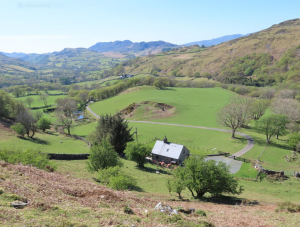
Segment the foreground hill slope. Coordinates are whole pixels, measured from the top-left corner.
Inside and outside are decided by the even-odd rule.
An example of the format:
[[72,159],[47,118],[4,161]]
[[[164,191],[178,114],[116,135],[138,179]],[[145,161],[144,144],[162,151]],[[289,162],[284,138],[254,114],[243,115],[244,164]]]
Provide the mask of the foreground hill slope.
[[148,56],[131,61],[125,68],[127,72],[134,73],[150,73],[154,70],[158,72],[161,75],[171,75],[171,72],[178,71],[183,75],[188,75],[190,71],[195,72],[215,74],[220,73],[223,67],[230,62],[239,57],[247,55],[263,53],[269,53],[274,59],[279,60],[282,55],[289,49],[298,46],[300,43],[300,19],[294,19],[274,25],[267,29],[217,45],[205,49],[195,46],[182,48],[175,51],[174,50],[155,55]]
[[[152,196],[152,198],[136,196],[130,192],[124,192],[116,191],[89,181],[62,175],[58,173],[51,173],[40,170],[33,167],[18,165],[12,165],[4,162],[0,162],[0,185],[1,189],[0,200],[0,220],[1,226],[104,226],[265,226],[265,227],[278,225],[293,226],[297,221],[297,214],[289,214],[283,215],[274,211],[277,206],[271,205],[264,205],[246,206],[236,204],[232,205],[185,201],[166,201],[165,199]],[[166,203],[173,208],[181,207],[188,209],[193,208],[197,210],[204,210],[207,216],[203,216],[195,214],[186,215],[181,213],[175,216],[169,216],[163,213],[153,211],[153,209],[158,202]],[[13,209],[9,204],[16,199],[28,202],[28,206],[23,209]],[[129,205],[135,214],[128,214],[124,213],[124,205]]]

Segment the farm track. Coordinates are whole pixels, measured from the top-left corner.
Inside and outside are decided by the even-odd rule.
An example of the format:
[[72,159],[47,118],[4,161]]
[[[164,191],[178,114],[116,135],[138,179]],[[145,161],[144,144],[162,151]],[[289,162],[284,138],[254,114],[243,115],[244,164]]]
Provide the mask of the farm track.
[[[195,128],[211,130],[219,131],[224,132],[231,133],[231,131],[224,129],[212,128],[208,127],[198,126],[185,125],[168,123],[153,122],[147,121],[140,121],[128,120],[128,122],[142,123],[151,124],[165,125],[172,126],[182,127]],[[252,149],[254,145],[254,139],[250,136],[246,134],[238,132],[234,133],[247,139],[247,144],[244,148],[237,152],[231,155],[237,157],[238,157],[243,155]],[[96,113],[91,110],[89,106],[87,106],[87,110],[97,118],[100,118]]]

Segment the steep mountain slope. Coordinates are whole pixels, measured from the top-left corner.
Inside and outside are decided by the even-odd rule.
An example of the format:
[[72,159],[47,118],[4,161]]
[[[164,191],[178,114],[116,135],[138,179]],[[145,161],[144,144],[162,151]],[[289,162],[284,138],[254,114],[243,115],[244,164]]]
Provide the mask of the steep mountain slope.
[[143,42],[138,42],[134,43],[129,40],[125,40],[123,41],[105,42],[101,42],[97,43],[88,49],[93,50],[99,52],[121,52],[134,53],[138,55],[140,55],[152,53],[157,53],[162,51],[163,49],[176,47],[177,45],[169,43],[163,41]]
[[270,54],[273,59],[279,60],[284,53],[289,49],[296,47],[300,44],[300,19],[294,19],[274,25],[269,28],[256,33],[251,34],[247,36],[238,38],[221,44],[203,49],[192,46],[155,55],[147,56],[133,60],[125,65],[126,72],[135,73],[150,73],[154,68],[158,73],[160,75],[171,75],[171,73],[175,71],[179,72],[179,75],[188,75],[194,72],[204,73],[208,73],[212,75],[218,75],[227,64],[237,58],[247,55],[266,53]]
[[232,35],[228,35],[213,39],[209,40],[205,40],[199,41],[183,44],[183,46],[196,45],[200,45],[198,46],[204,45],[208,47],[208,46],[217,45],[224,42],[228,41],[245,36],[247,35],[238,34],[234,34]]

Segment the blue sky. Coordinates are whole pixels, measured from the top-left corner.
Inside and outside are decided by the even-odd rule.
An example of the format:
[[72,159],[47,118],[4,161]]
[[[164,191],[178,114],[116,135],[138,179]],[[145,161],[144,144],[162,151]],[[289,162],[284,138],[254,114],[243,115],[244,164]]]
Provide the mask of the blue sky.
[[232,0],[212,0],[208,1],[196,0],[150,0],[93,0],[32,0],[0,0],[0,51],[9,52],[41,53],[59,51],[66,47],[88,47],[98,42],[105,42],[128,39],[135,42],[163,40],[172,43],[179,44],[215,38],[226,35],[235,34],[245,34],[261,30],[283,21],[300,17],[300,0],[254,0],[250,1]]

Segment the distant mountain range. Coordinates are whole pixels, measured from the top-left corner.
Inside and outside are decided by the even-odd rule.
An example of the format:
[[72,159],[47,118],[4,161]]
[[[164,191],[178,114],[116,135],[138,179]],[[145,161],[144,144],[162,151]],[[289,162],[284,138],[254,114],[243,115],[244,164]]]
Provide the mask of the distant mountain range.
[[160,52],[165,49],[170,48],[177,47],[178,45],[162,41],[142,42],[135,42],[135,43],[129,40],[125,40],[123,41],[105,42],[101,42],[97,43],[89,48],[90,49],[99,52],[106,52],[137,53],[144,52],[149,54],[151,53],[155,53]]
[[[142,42],[133,42],[129,40],[109,42],[99,42],[92,46],[88,48],[90,50],[103,53],[110,52],[130,53],[138,55],[143,55],[154,54],[176,47],[194,45],[196,44],[200,46],[202,45],[209,46],[215,45],[234,39],[245,36],[240,34],[235,34],[233,35],[229,35],[209,40],[205,40],[183,44],[184,45],[178,45],[162,41]],[[58,52],[40,54],[32,53],[28,54],[20,52],[16,52],[10,53],[0,52],[2,54],[8,57],[14,58],[18,58],[27,61],[34,62],[38,62],[43,58],[48,55],[60,53],[65,53],[66,50],[70,50],[72,48],[67,48],[63,50]],[[81,50],[86,48],[73,48],[73,50]]]
[[199,41],[183,44],[183,46],[195,45],[199,45],[200,46],[204,45],[208,47],[208,46],[217,45],[224,42],[249,35],[249,34],[244,35],[240,34],[235,34],[231,35],[228,35],[213,39],[209,40],[205,40]]

